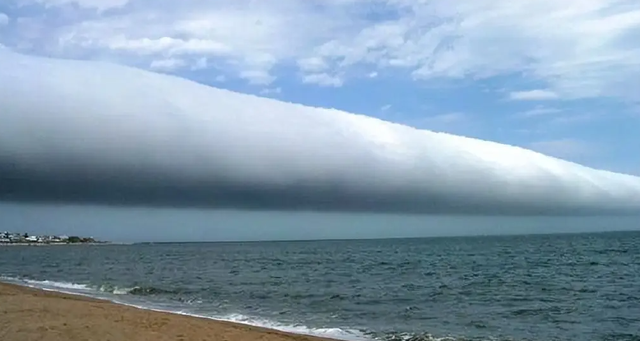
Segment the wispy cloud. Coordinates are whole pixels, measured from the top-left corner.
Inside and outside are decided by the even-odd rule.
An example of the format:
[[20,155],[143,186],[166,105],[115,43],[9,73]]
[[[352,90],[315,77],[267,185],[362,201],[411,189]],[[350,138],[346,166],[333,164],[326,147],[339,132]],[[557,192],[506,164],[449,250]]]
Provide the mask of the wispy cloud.
[[1,27],[8,24],[10,19],[7,15],[1,12],[0,13],[0,27]]
[[543,90],[538,89],[534,90],[522,91],[511,92],[509,95],[509,99],[513,100],[530,101],[534,101],[549,100],[558,99],[558,95],[554,92],[547,90]]
[[422,122],[426,124],[449,124],[459,122],[465,120],[467,116],[463,113],[457,112],[449,113],[429,116],[422,119]]
[[266,71],[258,69],[250,69],[239,72],[239,77],[246,80],[251,84],[256,85],[268,85],[272,83],[276,78]]
[[[101,63],[45,60],[0,50],[0,181],[0,200],[96,203],[115,205],[180,206],[268,210],[314,210],[478,214],[574,214],[640,212],[640,178],[592,169],[512,146],[417,129],[339,110],[309,107],[217,89],[174,77]],[[550,151],[580,152],[585,147],[573,141],[551,141],[533,146]],[[433,119],[450,122],[461,118],[461,114],[447,114]],[[38,93],[38,101],[32,101],[35,88]]]
[[558,116],[554,117],[549,120],[549,123],[554,124],[574,124],[590,122],[602,118],[602,114],[591,112],[585,112],[581,113],[577,113]]
[[546,116],[557,114],[563,111],[557,108],[540,106],[535,106],[537,107],[515,114],[516,117],[521,118],[527,118],[548,117]]
[[119,8],[124,6],[132,0],[22,0],[22,3],[38,3],[43,4],[47,6],[57,6],[72,5],[76,5],[80,7],[102,10],[117,8]]
[[269,95],[270,94],[281,94],[282,92],[282,91],[281,87],[278,87],[274,88],[265,88],[260,91],[261,94]]
[[308,72],[321,72],[327,69],[328,65],[322,58],[318,57],[310,57],[308,58],[304,58],[297,61],[298,66],[301,71]]
[[33,12],[0,36],[0,43],[29,52],[60,56],[90,58],[113,58],[125,63],[149,65],[152,60],[188,57],[187,69],[201,57],[206,57],[228,70],[229,74],[255,84],[268,84],[283,76],[275,72],[277,66],[294,67],[302,76],[301,81],[326,86],[338,86],[360,75],[376,75],[382,71],[418,81],[444,79],[483,79],[495,76],[516,76],[547,89],[514,93],[514,99],[545,100],[559,98],[611,97],[623,100],[635,100],[640,76],[640,51],[637,47],[637,37],[640,32],[640,3],[634,0],[573,0],[559,2],[550,0],[459,0],[453,4],[447,0],[420,1],[410,0],[375,0],[368,2],[336,0],[317,2],[288,0],[272,2],[241,0],[200,1],[192,0],[164,2],[161,12],[155,0],[9,0],[9,6],[31,2]]
[[540,106],[540,105],[528,110],[514,114],[513,117],[525,120],[531,120],[535,119],[538,121],[542,121],[546,125],[576,124],[590,122],[604,117],[603,113],[593,112],[588,112],[575,110],[569,111],[552,107]]
[[171,71],[175,70],[182,67],[186,64],[184,60],[172,58],[169,59],[155,60],[151,62],[150,66],[149,67],[154,70]]
[[165,37],[154,39],[147,38],[135,39],[129,39],[123,36],[117,36],[110,39],[104,43],[106,48],[116,51],[125,51],[138,53],[144,55],[166,55],[170,56],[189,55],[224,55],[230,52],[230,48],[223,44],[212,41],[199,39],[185,39]]
[[343,79],[337,76],[333,76],[326,73],[316,73],[312,74],[308,74],[303,76],[303,83],[314,84],[322,86],[341,87],[343,84]]
[[209,65],[208,59],[205,57],[199,57],[201,58],[197,58],[192,64],[190,68],[193,71],[205,69],[207,69]]
[[563,110],[558,108],[538,105],[530,109],[516,113],[511,117],[521,119],[533,119],[555,117],[564,112]]

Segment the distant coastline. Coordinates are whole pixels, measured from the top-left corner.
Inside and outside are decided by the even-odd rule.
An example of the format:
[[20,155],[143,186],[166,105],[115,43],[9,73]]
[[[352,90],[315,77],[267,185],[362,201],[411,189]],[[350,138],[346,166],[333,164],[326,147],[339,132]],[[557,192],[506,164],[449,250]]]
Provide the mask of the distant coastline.
[[98,245],[109,244],[109,242],[96,240],[92,237],[70,236],[63,235],[59,236],[55,235],[30,235],[27,233],[22,233],[10,232],[4,231],[6,232],[0,232],[0,246],[34,246],[57,245]]
[[32,243],[0,243],[0,247],[7,246],[79,246],[86,245],[84,246],[91,245],[89,246],[102,245],[112,245],[112,243],[110,242],[104,242],[82,243],[39,243],[36,242]]

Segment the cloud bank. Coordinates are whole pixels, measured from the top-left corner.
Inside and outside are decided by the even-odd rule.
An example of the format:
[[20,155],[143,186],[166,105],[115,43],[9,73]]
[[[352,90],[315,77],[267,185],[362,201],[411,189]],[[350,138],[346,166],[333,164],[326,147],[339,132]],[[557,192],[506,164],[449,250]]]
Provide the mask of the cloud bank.
[[517,147],[418,129],[332,109],[310,107],[221,90],[176,77],[106,63],[43,58],[23,55],[4,49],[0,51],[0,165],[0,200],[17,202],[30,201],[127,205],[275,210],[361,211],[410,213],[485,214],[573,214],[640,213],[640,178],[593,169]]

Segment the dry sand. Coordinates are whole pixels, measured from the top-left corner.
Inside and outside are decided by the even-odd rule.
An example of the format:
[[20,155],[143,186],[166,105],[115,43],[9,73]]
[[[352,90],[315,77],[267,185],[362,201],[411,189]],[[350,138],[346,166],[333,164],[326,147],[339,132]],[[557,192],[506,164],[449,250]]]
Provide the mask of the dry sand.
[[220,321],[145,310],[116,304],[110,302],[77,296],[40,290],[8,284],[0,283],[0,341],[31,341],[35,340],[54,341],[201,341],[209,340],[236,341],[328,341],[328,339],[292,334],[273,330]]

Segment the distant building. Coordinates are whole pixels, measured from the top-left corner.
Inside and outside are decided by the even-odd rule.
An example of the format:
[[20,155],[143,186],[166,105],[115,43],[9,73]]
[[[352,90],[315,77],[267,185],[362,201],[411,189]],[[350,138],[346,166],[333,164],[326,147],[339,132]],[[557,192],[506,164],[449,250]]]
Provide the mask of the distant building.
[[4,232],[0,232],[0,244],[17,244],[28,243],[51,244],[74,243],[92,243],[96,242],[92,237],[88,238],[84,237],[74,236],[70,237],[65,235],[60,236],[52,235],[30,235],[26,233],[22,234],[3,231]]
[[23,240],[24,236],[18,233],[11,233],[10,235],[9,233],[8,239],[12,242],[19,242]]
[[28,237],[24,239],[28,242],[38,242],[41,240],[36,236],[28,236]]

